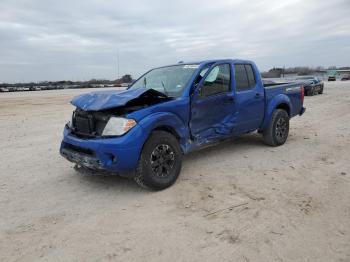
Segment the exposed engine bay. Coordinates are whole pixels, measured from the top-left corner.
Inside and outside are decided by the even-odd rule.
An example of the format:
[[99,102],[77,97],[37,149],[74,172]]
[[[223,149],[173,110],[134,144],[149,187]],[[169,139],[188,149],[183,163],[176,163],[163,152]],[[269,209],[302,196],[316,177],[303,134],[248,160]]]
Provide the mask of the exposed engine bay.
[[72,133],[82,138],[87,137],[85,138],[101,137],[104,129],[111,116],[118,117],[124,117],[126,114],[143,109],[147,107],[167,101],[171,100],[173,98],[168,97],[164,94],[152,89],[150,89],[143,93],[139,96],[130,100],[124,105],[97,111],[93,110],[85,110],[78,107],[76,109],[73,113],[70,129],[72,130]]

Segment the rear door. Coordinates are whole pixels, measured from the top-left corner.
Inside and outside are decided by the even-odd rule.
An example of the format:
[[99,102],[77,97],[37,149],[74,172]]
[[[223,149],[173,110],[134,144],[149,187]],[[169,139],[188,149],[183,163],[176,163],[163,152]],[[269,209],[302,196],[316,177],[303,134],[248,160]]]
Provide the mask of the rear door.
[[253,130],[257,129],[261,124],[263,120],[264,114],[264,106],[265,101],[264,96],[264,89],[260,82],[258,83],[257,79],[261,79],[256,75],[258,73],[251,64],[247,63],[239,63],[234,65],[235,80],[236,100],[238,112],[237,119],[237,133],[242,133]]
[[232,70],[230,63],[220,63],[212,66],[209,72],[206,73],[191,98],[191,115],[190,126],[192,135],[198,144],[204,144],[213,140],[228,136],[232,134],[232,130],[236,123],[235,114],[236,110],[234,100],[232,88]]

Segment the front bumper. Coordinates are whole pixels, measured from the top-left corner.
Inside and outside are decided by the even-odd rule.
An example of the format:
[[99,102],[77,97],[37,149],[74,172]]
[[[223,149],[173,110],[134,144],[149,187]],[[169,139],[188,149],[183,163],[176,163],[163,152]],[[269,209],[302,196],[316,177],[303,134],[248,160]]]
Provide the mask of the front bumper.
[[103,166],[101,161],[96,157],[95,157],[93,153],[91,154],[82,153],[79,149],[72,149],[72,145],[64,142],[62,142],[60,151],[61,155],[71,162],[75,163],[86,168],[93,170],[103,170]]
[[124,136],[112,138],[94,138],[90,139],[80,138],[74,135],[68,127],[65,127],[63,140],[60,149],[60,153],[63,157],[72,162],[91,170],[112,172],[122,176],[132,177],[137,166],[142,147],[146,139],[145,134],[141,126],[137,125]]

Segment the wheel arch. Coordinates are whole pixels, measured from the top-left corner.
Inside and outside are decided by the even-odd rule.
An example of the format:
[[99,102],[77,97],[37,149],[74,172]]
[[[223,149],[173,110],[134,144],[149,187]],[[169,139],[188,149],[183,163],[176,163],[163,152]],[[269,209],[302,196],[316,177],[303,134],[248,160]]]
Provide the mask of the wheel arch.
[[172,113],[168,112],[164,112],[160,113],[155,113],[148,116],[141,121],[140,124],[143,128],[147,134],[147,139],[153,131],[160,130],[167,132],[173,135],[178,141],[183,152],[183,154],[187,152],[189,137],[189,129],[178,116]]
[[160,126],[156,126],[152,131],[152,132],[155,131],[164,131],[169,133],[175,137],[179,142],[180,143],[181,136],[180,138],[180,136],[177,132],[172,126],[168,125],[158,125]]
[[293,111],[292,105],[290,99],[287,95],[283,94],[280,94],[276,96],[268,103],[267,108],[265,113],[263,122],[260,128],[258,129],[262,130],[266,129],[271,119],[273,112],[277,109],[282,109],[286,111],[290,117]]
[[275,109],[280,109],[285,110],[288,114],[289,118],[290,117],[290,113],[291,113],[289,105],[286,103],[279,103],[281,104],[277,105]]

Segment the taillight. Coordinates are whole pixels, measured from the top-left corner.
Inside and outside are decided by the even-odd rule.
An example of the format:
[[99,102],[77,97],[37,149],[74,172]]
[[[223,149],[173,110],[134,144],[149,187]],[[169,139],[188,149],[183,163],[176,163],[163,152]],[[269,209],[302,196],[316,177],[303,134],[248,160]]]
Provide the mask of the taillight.
[[304,101],[304,86],[301,86],[301,90],[300,88],[301,92],[301,100],[303,104]]

